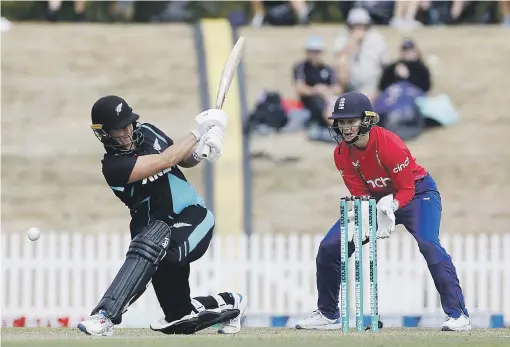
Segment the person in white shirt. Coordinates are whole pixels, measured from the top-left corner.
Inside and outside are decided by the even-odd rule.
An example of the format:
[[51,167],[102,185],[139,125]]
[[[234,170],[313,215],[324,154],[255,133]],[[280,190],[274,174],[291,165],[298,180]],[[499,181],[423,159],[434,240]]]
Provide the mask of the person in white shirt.
[[389,62],[389,58],[386,41],[385,39],[375,28],[371,27],[371,19],[367,10],[363,8],[355,8],[350,11],[346,21],[346,27],[340,34],[336,40],[333,47],[335,59],[334,66],[339,77],[339,81],[345,91],[358,91],[363,93],[372,99],[377,95],[378,82],[381,75],[383,66]]

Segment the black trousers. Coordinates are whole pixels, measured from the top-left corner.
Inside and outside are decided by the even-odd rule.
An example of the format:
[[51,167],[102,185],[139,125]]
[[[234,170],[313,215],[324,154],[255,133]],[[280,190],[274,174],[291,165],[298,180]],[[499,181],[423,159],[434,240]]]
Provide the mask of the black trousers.
[[213,235],[214,223],[214,218],[211,212],[202,206],[197,205],[193,205],[185,208],[176,218],[167,221],[172,230],[170,244],[167,254],[160,264],[156,273],[152,278],[152,284],[161,307],[165,315],[165,319],[169,322],[179,319],[188,314],[192,311],[193,307],[191,303],[189,282],[190,268],[190,263],[199,259],[204,255],[208,248]]
[[310,119],[309,124],[316,124],[323,127],[328,127],[328,124],[324,118],[324,111],[327,104],[323,97],[315,95],[316,96],[302,97],[301,100],[304,107],[310,111]]

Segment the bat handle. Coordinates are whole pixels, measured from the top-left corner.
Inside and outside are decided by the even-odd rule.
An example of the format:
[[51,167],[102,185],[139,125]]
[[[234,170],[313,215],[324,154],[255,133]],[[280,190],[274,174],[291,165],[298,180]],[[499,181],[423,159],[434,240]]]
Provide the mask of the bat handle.
[[208,157],[210,152],[210,148],[209,146],[205,144],[204,146],[201,154],[202,158],[206,158]]
[[[205,144],[202,151],[201,156],[204,159],[208,157],[210,153],[210,148],[209,146]],[[217,101],[216,107],[214,108],[218,109],[222,109],[223,102],[221,101]]]

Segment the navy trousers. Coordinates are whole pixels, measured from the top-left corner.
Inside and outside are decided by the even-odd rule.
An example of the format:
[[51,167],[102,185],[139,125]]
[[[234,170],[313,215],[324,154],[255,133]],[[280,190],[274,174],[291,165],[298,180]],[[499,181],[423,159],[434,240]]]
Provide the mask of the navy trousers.
[[[468,315],[465,305],[463,295],[456,272],[450,256],[440,243],[439,234],[442,207],[440,195],[435,182],[431,176],[427,175],[424,179],[416,182],[415,195],[412,201],[402,208],[395,211],[396,225],[402,224],[415,239],[421,253],[425,259],[436,288],[440,295],[441,303],[444,311],[449,317],[457,318],[462,314]],[[340,285],[340,221],[338,220],[329,231],[321,242],[316,260],[317,272],[318,308],[328,319],[336,319],[340,316],[338,304]],[[349,257],[354,253],[354,244],[349,242]],[[387,242],[392,242],[390,237]]]

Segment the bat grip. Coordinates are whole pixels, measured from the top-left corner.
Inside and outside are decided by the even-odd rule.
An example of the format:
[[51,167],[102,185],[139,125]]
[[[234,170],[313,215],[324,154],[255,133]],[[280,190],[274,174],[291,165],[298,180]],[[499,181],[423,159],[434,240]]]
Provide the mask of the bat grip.
[[205,144],[204,146],[201,154],[202,158],[207,158],[209,156],[210,152],[210,148],[209,146]]
[[[200,157],[204,158],[204,159],[208,157],[210,153],[210,147],[206,144],[205,143]],[[215,109],[222,109],[223,101],[221,100],[217,100]]]

